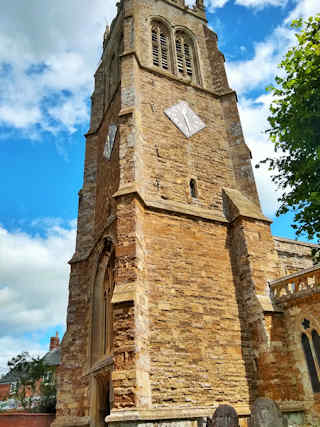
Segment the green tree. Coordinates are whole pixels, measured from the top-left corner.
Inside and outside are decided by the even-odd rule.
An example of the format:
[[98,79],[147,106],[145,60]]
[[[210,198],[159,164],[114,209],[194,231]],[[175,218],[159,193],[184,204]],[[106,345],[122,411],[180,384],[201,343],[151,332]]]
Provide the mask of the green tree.
[[[13,395],[24,409],[36,412],[55,412],[56,400],[56,393],[55,374],[51,367],[45,364],[42,358],[38,357],[31,357],[26,351],[14,357],[7,363],[11,374],[13,374],[16,379],[16,386]],[[38,400],[34,400],[34,396],[38,396]]]
[[295,212],[293,227],[297,235],[304,234],[310,239],[315,238],[320,239],[320,15],[304,20],[300,19],[292,22],[291,26],[296,29],[297,44],[289,50],[279,66],[282,75],[275,77],[276,85],[266,88],[275,96],[270,108],[268,120],[270,126],[267,132],[274,145],[276,155],[272,158],[265,159],[260,163],[266,163],[273,174],[272,179],[284,193],[279,199],[280,204],[277,212],[277,216],[291,210]]

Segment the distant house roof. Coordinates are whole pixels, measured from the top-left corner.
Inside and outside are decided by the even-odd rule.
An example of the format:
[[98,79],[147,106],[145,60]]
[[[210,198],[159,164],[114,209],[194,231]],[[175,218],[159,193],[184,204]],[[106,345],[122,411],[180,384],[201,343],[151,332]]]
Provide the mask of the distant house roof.
[[10,384],[17,381],[18,377],[18,375],[16,373],[12,372],[8,372],[8,373],[1,377],[0,380],[0,384]]
[[58,347],[46,353],[44,357],[43,358],[44,363],[48,365],[49,366],[57,366],[60,364],[61,354],[61,349],[62,348]]

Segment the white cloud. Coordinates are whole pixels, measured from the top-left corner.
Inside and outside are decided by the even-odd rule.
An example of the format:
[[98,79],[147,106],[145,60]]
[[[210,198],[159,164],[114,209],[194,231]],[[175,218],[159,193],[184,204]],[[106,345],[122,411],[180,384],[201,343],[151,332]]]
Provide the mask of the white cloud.
[[69,274],[69,268],[67,261],[71,258],[75,244],[75,226],[73,222],[70,228],[65,228],[60,225],[50,224],[47,219],[43,224],[45,233],[44,237],[37,235],[33,236],[20,231],[10,232],[0,226],[0,322],[1,326],[0,337],[9,336],[20,336],[24,333],[45,328],[59,324],[64,326],[66,311],[68,282]]
[[231,62],[226,64],[228,76],[231,87],[235,88],[239,94],[247,92],[254,89],[264,90],[264,87],[273,80],[274,76],[277,72],[278,64],[290,45],[294,43],[295,40],[293,31],[290,31],[286,26],[279,26],[266,40],[255,45],[254,56],[248,60]]
[[[83,0],[79,8],[79,2],[75,0],[48,2],[40,2],[36,0],[15,0],[4,3],[0,17],[0,123],[22,129],[30,129],[37,125],[42,129],[54,131],[64,129],[73,132],[77,124],[82,123],[88,119],[88,98],[93,86],[93,75],[101,54],[102,38],[105,26],[115,16],[115,0]],[[67,91],[68,95],[61,91]]]
[[[279,72],[278,65],[290,46],[296,43],[295,30],[290,29],[288,25],[293,19],[300,17],[306,18],[320,12],[320,4],[319,0],[296,0],[296,6],[290,13],[288,18],[279,26],[262,42],[256,44],[254,48],[254,54],[252,58],[248,60],[231,62],[226,64],[228,76],[231,86],[235,88],[239,94],[247,92],[254,89],[263,90],[265,85],[273,81],[275,75]],[[237,0],[237,2],[254,3],[262,3],[262,0]]]
[[287,4],[287,0],[236,0],[236,4],[257,9],[262,9],[265,7],[270,6],[279,7],[283,7]]
[[88,108],[87,104],[83,100],[85,99],[85,95],[81,96],[81,94],[71,94],[73,95],[65,99],[60,103],[54,107],[48,108],[48,112],[51,117],[55,120],[61,122],[66,129],[71,133],[76,132],[76,126],[82,124],[88,117]]
[[253,159],[253,167],[263,212],[268,216],[273,216],[278,205],[277,199],[280,195],[280,191],[276,189],[275,185],[272,182],[270,174],[266,166],[262,165],[257,170],[254,166],[267,157],[274,156],[273,147],[264,131],[267,129],[267,117],[269,113],[269,106],[272,100],[271,94],[267,95],[263,95],[255,99],[240,97],[239,102],[239,111],[240,115],[246,142],[252,153]]
[[299,18],[304,18],[304,19],[316,14],[320,13],[320,7],[319,0],[295,0],[296,2],[296,6],[293,10],[289,15],[285,21],[287,24],[292,22],[292,20]]
[[[239,94],[239,110],[246,141],[253,154],[253,163],[256,164],[261,160],[274,155],[272,143],[268,141],[265,131],[268,125],[267,120],[269,113],[269,108],[272,98],[270,94],[259,95],[254,98],[250,92],[254,90],[260,93],[265,93],[264,88],[274,80],[274,76],[279,73],[278,65],[290,46],[295,43],[294,30],[290,30],[288,25],[294,18],[301,17],[306,18],[310,15],[320,13],[320,4],[318,0],[297,0],[294,8],[287,19],[279,26],[262,42],[256,44],[253,57],[247,60],[227,63],[226,67],[230,84]],[[270,216],[274,215],[278,204],[277,200],[281,193],[272,182],[270,174],[266,167],[262,166],[254,171],[262,206],[265,214]],[[237,2],[257,4],[261,0],[237,0]]]
[[[279,7],[283,7],[287,4],[287,0],[235,0],[235,4],[246,7],[252,8],[258,10],[260,10],[268,6]],[[225,6],[229,1],[230,0],[208,0],[208,5],[210,12],[212,12],[217,8],[221,8]]]
[[7,362],[17,355],[25,351],[29,353],[32,357],[40,356],[44,355],[48,350],[48,345],[44,346],[41,346],[34,337],[29,339],[19,337],[7,336],[0,336],[0,346],[1,350],[0,355],[0,377],[8,371]]
[[216,8],[220,8],[224,7],[226,3],[228,3],[229,0],[208,0],[206,3],[207,7],[208,7],[210,12],[213,13]]

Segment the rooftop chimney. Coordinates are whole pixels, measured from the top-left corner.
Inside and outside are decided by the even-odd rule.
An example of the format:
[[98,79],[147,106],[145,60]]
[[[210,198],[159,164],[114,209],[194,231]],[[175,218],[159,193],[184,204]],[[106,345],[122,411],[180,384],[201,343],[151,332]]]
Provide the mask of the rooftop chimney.
[[59,347],[60,343],[60,338],[59,340],[58,332],[56,332],[56,336],[55,337],[51,337],[50,339],[50,343],[49,350],[50,351]]

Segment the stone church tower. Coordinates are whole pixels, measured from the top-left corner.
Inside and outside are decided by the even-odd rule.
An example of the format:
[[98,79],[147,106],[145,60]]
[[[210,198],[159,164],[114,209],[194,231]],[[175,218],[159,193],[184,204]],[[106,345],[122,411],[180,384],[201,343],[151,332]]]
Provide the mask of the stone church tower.
[[188,8],[182,0],[120,0],[116,17],[104,37],[102,58],[95,75],[90,128],[86,136],[86,153],[83,188],[79,191],[79,209],[76,251],[71,261],[70,291],[66,334],[62,344],[62,362],[59,372],[59,387],[56,426],[101,426],[121,422],[121,426],[145,423],[189,426],[211,414],[219,403],[231,403],[241,417],[241,426],[250,412],[250,406],[257,396],[270,394],[273,386],[262,373],[270,371],[266,354],[265,311],[273,311],[266,292],[267,282],[278,278],[283,272],[270,230],[270,222],[261,212],[250,160],[251,154],[244,141],[237,108],[236,94],[228,85],[222,53],[217,49],[217,35],[208,28],[202,0],[198,0],[193,8]]

